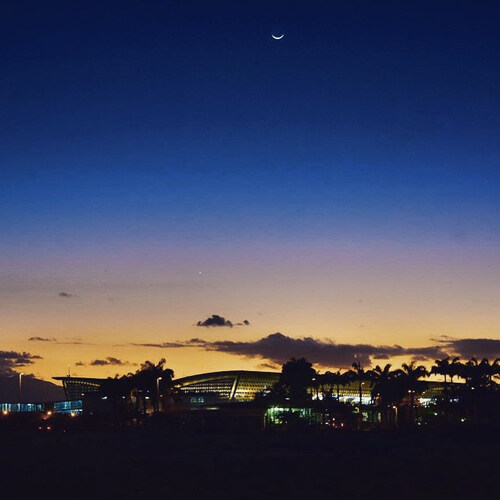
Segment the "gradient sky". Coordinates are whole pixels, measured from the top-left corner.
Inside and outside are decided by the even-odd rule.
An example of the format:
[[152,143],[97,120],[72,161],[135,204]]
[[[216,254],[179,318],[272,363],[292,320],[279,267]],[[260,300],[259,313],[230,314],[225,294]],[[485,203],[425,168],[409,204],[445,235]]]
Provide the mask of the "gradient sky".
[[[47,378],[70,371],[83,376],[106,376],[137,370],[136,363],[166,357],[177,377],[203,371],[240,368],[255,369],[302,353],[325,368],[350,364],[352,357],[335,358],[339,344],[363,358],[364,346],[402,346],[406,351],[392,361],[432,358],[435,352],[415,353],[410,348],[444,347],[446,353],[500,356],[500,7],[496,2],[398,1],[209,2],[181,1],[74,1],[40,2],[16,0],[0,4],[0,351],[38,355],[24,364],[4,354],[5,366]],[[207,328],[195,325],[214,314],[251,325]],[[257,341],[277,332],[287,337],[270,350]],[[483,339],[482,347],[461,350],[459,339]],[[317,355],[316,347],[332,354],[331,363]],[[310,344],[290,344],[289,339],[310,338]],[[283,40],[272,40],[271,33],[285,33]]]

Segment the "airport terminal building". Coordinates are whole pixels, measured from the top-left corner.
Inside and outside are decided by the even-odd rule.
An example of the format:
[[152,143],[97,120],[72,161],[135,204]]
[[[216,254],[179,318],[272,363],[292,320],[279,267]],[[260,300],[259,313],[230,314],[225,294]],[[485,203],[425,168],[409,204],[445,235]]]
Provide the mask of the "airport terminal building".
[[[174,387],[182,402],[196,406],[205,404],[239,402],[245,402],[252,401],[258,393],[268,391],[279,380],[280,372],[268,372],[235,370],[206,373],[181,378],[174,380]],[[99,391],[100,386],[106,379],[67,376],[65,377],[53,377],[54,379],[62,382],[68,400],[80,400],[87,394]]]
[[[199,374],[185,377],[174,380],[174,389],[180,401],[189,406],[200,406],[218,403],[238,403],[252,401],[257,394],[268,392],[280,377],[280,372],[271,372],[234,370],[232,371],[222,371]],[[67,376],[53,378],[62,382],[68,400],[80,400],[87,394],[98,391],[101,385],[106,379]],[[332,389],[335,396],[338,390],[339,401],[344,403],[359,404],[359,387],[357,382],[353,382]],[[437,382],[428,382],[429,387],[419,399],[422,404],[426,404],[438,396],[442,389],[442,384]],[[370,383],[364,382],[362,386],[362,405],[373,405],[372,388]],[[312,395],[314,399],[321,399],[323,395],[319,392]]]

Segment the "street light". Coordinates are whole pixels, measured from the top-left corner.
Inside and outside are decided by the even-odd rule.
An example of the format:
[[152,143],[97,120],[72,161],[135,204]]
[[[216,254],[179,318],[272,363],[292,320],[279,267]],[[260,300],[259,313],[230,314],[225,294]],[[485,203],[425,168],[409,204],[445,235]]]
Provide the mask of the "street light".
[[21,405],[22,401],[22,376],[25,374],[21,372],[20,374],[19,372],[19,402]]
[[157,411],[160,411],[160,397],[159,384],[161,379],[162,381],[162,377],[160,376],[161,377],[157,377],[156,381],[157,397]]

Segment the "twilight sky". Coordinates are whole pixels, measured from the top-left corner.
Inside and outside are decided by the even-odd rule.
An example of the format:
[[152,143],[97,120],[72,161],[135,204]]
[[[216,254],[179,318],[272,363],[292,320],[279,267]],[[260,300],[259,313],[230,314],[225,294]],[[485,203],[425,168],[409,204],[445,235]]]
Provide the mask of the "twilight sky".
[[[177,376],[220,369],[267,369],[302,354],[324,369],[349,366],[355,358],[365,365],[418,359],[430,362],[443,355],[500,357],[500,6],[496,2],[398,1],[203,2],[199,1],[11,1],[0,5],[0,371],[21,370],[45,378],[70,372],[84,376],[106,376],[137,370],[136,363],[165,357]],[[283,40],[272,40],[271,33],[285,33]]]

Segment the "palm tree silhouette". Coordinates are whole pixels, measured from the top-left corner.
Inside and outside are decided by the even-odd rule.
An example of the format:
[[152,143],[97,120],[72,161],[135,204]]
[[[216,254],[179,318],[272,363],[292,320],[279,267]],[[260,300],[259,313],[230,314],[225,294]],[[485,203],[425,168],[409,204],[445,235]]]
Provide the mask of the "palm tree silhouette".
[[381,413],[381,422],[383,427],[395,424],[394,411],[393,405],[401,400],[401,393],[400,386],[398,382],[398,377],[402,374],[401,370],[391,370],[392,364],[386,364],[383,369],[378,365],[366,373],[372,382],[372,396],[378,403]]
[[136,387],[142,394],[144,411],[146,407],[145,398],[150,398],[153,404],[153,408],[154,412],[158,412],[160,407],[160,398],[163,393],[167,391],[167,404],[169,404],[170,392],[172,385],[172,381],[174,374],[173,370],[165,367],[166,362],[165,358],[161,358],[157,364],[147,361],[142,364],[140,368],[132,377]]
[[362,413],[362,389],[363,381],[368,379],[367,375],[364,369],[359,362],[354,362],[352,365],[352,369],[347,372],[347,376],[350,381],[354,381],[358,383],[359,404],[358,425],[361,426],[362,418],[363,418]]
[[103,399],[107,399],[111,407],[112,417],[115,423],[120,422],[126,419],[128,407],[130,400],[131,388],[131,379],[126,375],[119,378],[117,374],[114,378],[108,378],[104,380],[99,389],[99,394]]
[[361,410],[362,400],[362,387],[363,381],[367,379],[367,376],[364,369],[359,362],[355,362],[351,365],[353,369],[348,371],[350,379],[358,382],[359,405]]
[[340,401],[340,386],[344,386],[348,384],[349,382],[349,376],[347,372],[342,373],[339,369],[338,371],[333,374],[333,380],[336,387],[336,393],[337,401]]
[[415,396],[423,392],[428,387],[427,383],[420,380],[423,377],[427,377],[429,374],[426,368],[422,365],[416,366],[416,362],[412,360],[411,364],[403,363],[400,377],[403,387],[406,389],[409,396],[410,410],[410,422],[413,426],[416,420],[415,409]]
[[449,360],[451,358],[447,357],[441,360],[435,360],[435,365],[431,367],[430,374],[436,374],[444,376],[443,398],[442,396],[443,410],[444,416],[447,422],[449,418],[449,404],[450,402],[448,380],[447,377],[452,378],[452,365]]
[[447,385],[447,378],[450,374],[450,366],[449,357],[447,357],[441,360],[435,360],[435,366],[432,367],[430,373],[432,374],[436,374],[443,375],[444,379],[444,386],[446,391]]

